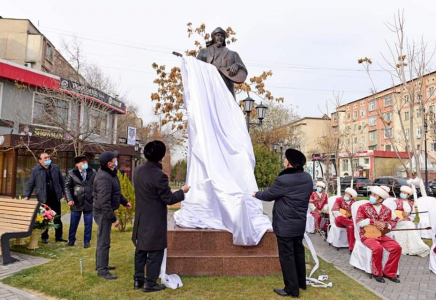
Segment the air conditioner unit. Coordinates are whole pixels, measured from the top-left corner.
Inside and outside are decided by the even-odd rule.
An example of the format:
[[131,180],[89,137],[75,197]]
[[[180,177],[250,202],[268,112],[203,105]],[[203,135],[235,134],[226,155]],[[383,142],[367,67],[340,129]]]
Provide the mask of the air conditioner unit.
[[30,68],[32,68],[32,63],[28,62],[26,62],[25,65],[25,67]]

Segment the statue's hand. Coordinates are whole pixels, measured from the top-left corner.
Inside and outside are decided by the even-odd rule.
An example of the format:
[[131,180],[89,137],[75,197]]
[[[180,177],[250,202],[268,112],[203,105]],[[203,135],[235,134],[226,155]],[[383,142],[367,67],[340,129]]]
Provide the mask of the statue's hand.
[[239,66],[237,64],[233,64],[229,69],[229,75],[232,76],[236,75],[239,69]]

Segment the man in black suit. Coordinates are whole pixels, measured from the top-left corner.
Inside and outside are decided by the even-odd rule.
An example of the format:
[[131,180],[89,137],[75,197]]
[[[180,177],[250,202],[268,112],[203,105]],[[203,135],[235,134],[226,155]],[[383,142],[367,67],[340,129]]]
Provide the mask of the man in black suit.
[[[189,191],[189,186],[183,186],[182,189],[172,193],[169,183],[168,177],[162,170],[162,160],[165,155],[166,148],[163,142],[159,141],[152,141],[145,146],[144,151],[144,155],[148,161],[136,168],[134,175],[135,202],[136,200],[134,227],[132,236],[132,240],[136,248],[135,253],[135,259],[134,290],[142,288],[144,292],[153,292],[165,289],[165,285],[158,285],[156,282],[159,276],[165,248],[167,248],[167,205],[171,205],[180,202],[184,199],[184,194]],[[147,266],[147,275],[144,279],[144,270],[146,264]]]
[[303,170],[306,160],[305,156],[300,151],[293,149],[288,149],[285,154],[286,156],[285,163],[286,169],[279,174],[271,188],[263,192],[257,192],[252,196],[264,201],[275,201],[273,211],[273,230],[276,235],[278,244],[279,256],[285,286],[284,289],[273,289],[279,296],[286,296],[299,297],[299,288],[306,290],[306,284],[305,252],[303,243],[309,199],[313,188],[313,184],[311,176]]

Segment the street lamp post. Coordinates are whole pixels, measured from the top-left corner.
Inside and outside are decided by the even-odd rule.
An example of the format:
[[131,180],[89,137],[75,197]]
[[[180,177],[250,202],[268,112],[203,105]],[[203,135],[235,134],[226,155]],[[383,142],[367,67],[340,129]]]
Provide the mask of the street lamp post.
[[255,108],[257,111],[257,117],[259,121],[258,123],[250,123],[250,115],[252,111],[254,101],[249,95],[244,101],[243,99],[244,110],[246,114],[247,125],[247,129],[249,132],[250,128],[250,124],[251,125],[261,126],[264,118],[265,118],[266,111],[267,107],[262,103]]
[[280,165],[282,169],[283,166],[283,153],[284,141],[282,140],[279,141],[280,151]]

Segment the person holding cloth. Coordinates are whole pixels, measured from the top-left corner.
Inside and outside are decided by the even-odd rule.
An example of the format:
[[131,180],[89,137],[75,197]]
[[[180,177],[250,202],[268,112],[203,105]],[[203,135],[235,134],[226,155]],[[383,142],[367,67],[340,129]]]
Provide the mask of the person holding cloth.
[[286,169],[281,172],[271,187],[267,191],[253,193],[253,197],[265,201],[275,201],[273,211],[273,230],[276,235],[278,244],[279,257],[285,286],[284,289],[273,289],[279,296],[286,296],[299,297],[299,288],[306,290],[306,281],[305,250],[303,244],[309,200],[313,188],[313,184],[311,176],[303,170],[306,160],[304,154],[297,150],[293,149],[288,149],[285,153],[286,158],[285,163]]
[[[60,200],[65,194],[64,190],[65,186],[61,172],[58,166],[52,163],[49,154],[43,152],[38,155],[38,161],[39,165],[33,168],[26,188],[24,200],[28,200],[35,188],[36,192],[36,196],[38,201],[50,207],[56,214],[53,223],[57,225],[55,232],[55,238],[56,242],[67,242],[67,240],[62,237],[63,233],[63,228],[61,218],[61,207]],[[49,237],[47,228],[41,235],[43,243],[47,244]]]
[[96,261],[96,269],[100,277],[109,280],[117,279],[117,277],[109,272],[109,270],[114,270],[115,266],[109,266],[109,257],[111,226],[118,227],[119,222],[116,217],[114,211],[118,209],[121,204],[130,210],[132,206],[122,194],[119,180],[117,176],[117,170],[118,162],[117,160],[118,152],[114,152],[104,151],[99,157],[99,161],[101,166],[96,175],[94,181],[94,193],[93,214],[98,227],[97,234]]
[[76,232],[83,212],[85,226],[84,237],[84,248],[89,248],[91,239],[93,218],[92,209],[93,211],[93,187],[96,171],[88,166],[88,160],[85,155],[75,156],[74,160],[76,167],[68,172],[66,179],[65,188],[68,204],[70,206],[71,214],[70,218],[69,239],[68,246],[74,246],[76,239]]
[[[148,161],[136,168],[134,175],[135,202],[136,200],[134,227],[132,237],[132,241],[136,248],[135,253],[134,265],[135,269],[134,280],[134,290],[143,288],[143,292],[154,292],[166,289],[164,284],[158,285],[156,282],[159,276],[165,248],[167,248],[167,205],[171,205],[180,202],[184,199],[184,193],[188,192],[190,187],[185,185],[179,190],[173,193],[169,185],[168,177],[162,170],[162,160],[166,152],[166,148],[163,142],[157,140],[148,143],[144,148],[144,156]],[[144,269],[147,265],[147,271],[146,278],[144,278]]]

